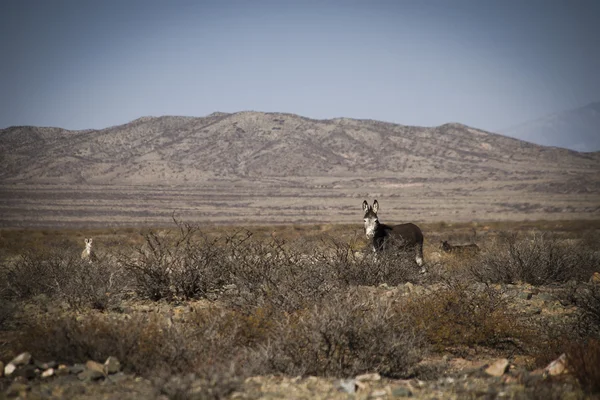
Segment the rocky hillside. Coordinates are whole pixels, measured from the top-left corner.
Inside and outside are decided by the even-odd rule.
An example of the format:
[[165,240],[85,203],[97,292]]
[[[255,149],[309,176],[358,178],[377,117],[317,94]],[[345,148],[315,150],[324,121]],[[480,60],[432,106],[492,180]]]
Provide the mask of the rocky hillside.
[[120,184],[185,185],[216,179],[257,180],[272,177],[303,177],[330,176],[367,178],[371,177],[416,180],[504,180],[517,181],[549,177],[573,181],[573,176],[584,176],[585,185],[598,186],[598,179],[592,179],[600,170],[600,153],[580,153],[564,149],[546,147],[483,131],[459,124],[447,124],[436,127],[414,127],[376,121],[348,119],[314,120],[291,114],[251,112],[241,112],[233,114],[215,113],[202,118],[169,116],[140,118],[129,123],[100,130],[70,131],[58,128],[12,127],[0,131],[0,182],[13,183]]

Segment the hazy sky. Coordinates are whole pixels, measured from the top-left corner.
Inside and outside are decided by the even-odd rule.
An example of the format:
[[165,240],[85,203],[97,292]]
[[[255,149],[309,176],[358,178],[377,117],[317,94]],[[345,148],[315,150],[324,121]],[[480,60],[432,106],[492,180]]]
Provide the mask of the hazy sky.
[[431,126],[453,121],[493,131],[557,111],[577,107],[600,99],[600,0],[543,0],[285,1],[241,0],[237,1],[37,0],[0,0],[0,129],[13,125],[57,126],[72,129],[99,128],[124,123],[142,116],[176,115],[203,116],[216,111],[232,112],[246,110],[290,112],[313,118],[351,117],[376,119],[404,124]]

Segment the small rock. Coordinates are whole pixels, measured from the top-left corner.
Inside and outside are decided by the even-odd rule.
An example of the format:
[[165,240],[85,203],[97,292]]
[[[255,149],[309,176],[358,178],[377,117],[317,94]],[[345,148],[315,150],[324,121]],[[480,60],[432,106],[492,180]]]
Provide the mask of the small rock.
[[79,380],[84,381],[91,381],[98,380],[104,377],[104,373],[100,371],[89,369],[85,369],[84,371],[80,372],[77,376]]
[[529,292],[520,292],[518,296],[518,298],[526,300],[531,300],[533,296],[533,293]]
[[121,368],[121,366],[119,360],[115,357],[112,356],[108,357],[104,364],[104,366],[103,370],[105,374],[113,374],[119,372]]
[[535,376],[542,375],[543,375],[544,371],[544,370],[539,368],[537,369],[536,369],[530,372],[529,375]]
[[481,282],[477,282],[472,285],[473,289],[476,293],[480,293],[485,291],[487,289],[487,285]]
[[508,360],[506,359],[500,359],[491,364],[487,369],[486,367],[485,372],[489,375],[498,377],[503,375],[506,371],[510,365]]
[[84,371],[85,369],[85,365],[78,363],[75,364],[69,367],[69,370],[71,374],[78,374]]
[[56,368],[57,364],[55,361],[43,362],[38,360],[34,360],[34,365],[38,368],[42,370],[46,370],[52,368]]
[[590,279],[590,282],[594,284],[600,284],[600,272],[594,272],[594,273]]
[[566,365],[566,354],[564,353],[555,360],[550,363],[544,370],[545,374],[552,376],[560,375],[565,373],[567,372]]
[[31,354],[27,352],[23,352],[13,359],[10,363],[15,365],[16,366],[26,365],[29,364],[32,358]]
[[19,377],[19,376],[24,378],[27,380],[33,379],[37,376],[36,371],[40,371],[33,365],[26,365],[19,368],[15,371],[13,375]]
[[85,365],[86,369],[94,371],[99,372],[103,375],[105,375],[104,369],[104,365],[92,360],[88,360]]
[[410,389],[400,386],[392,389],[392,397],[412,397],[413,394]]
[[377,381],[381,380],[381,376],[377,373],[370,373],[368,374],[364,374],[356,376],[355,379],[358,381]]
[[337,383],[338,390],[343,391],[347,393],[352,394],[356,392],[356,381],[353,379],[348,379],[346,380],[342,379]]
[[114,383],[118,383],[127,379],[128,377],[125,373],[121,372],[118,372],[108,376],[108,380]]
[[387,394],[386,390],[382,389],[378,389],[380,390],[376,390],[370,393],[369,398],[378,398],[382,397],[387,396]]
[[16,366],[14,364],[10,363],[8,363],[4,368],[4,375],[8,377],[9,376],[16,370]]
[[552,302],[556,300],[555,296],[549,293],[541,293],[537,295],[537,297],[540,301],[541,300],[548,302]]
[[49,368],[42,372],[41,377],[42,378],[48,378],[54,376],[55,372],[54,368]]
[[224,290],[222,291],[233,291],[237,290],[237,285],[235,284],[226,284],[228,285],[224,285],[222,289]]
[[12,397],[16,396],[25,397],[25,394],[28,389],[29,391],[29,386],[26,384],[18,382],[13,382],[8,388],[6,392],[5,393],[8,397]]
[[57,376],[65,376],[70,374],[70,369],[67,365],[61,364],[60,364],[55,372]]
[[25,377],[21,376],[16,376],[13,381],[14,382],[25,384],[28,384],[28,380]]
[[542,309],[539,307],[533,307],[529,309],[528,312],[531,315],[538,315],[542,313]]

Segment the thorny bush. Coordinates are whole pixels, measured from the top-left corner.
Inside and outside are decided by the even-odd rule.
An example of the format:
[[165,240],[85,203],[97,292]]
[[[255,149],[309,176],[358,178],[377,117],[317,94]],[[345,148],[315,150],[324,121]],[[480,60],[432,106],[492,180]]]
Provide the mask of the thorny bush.
[[277,334],[269,344],[262,349],[271,371],[294,375],[340,376],[348,377],[367,372],[377,372],[385,376],[397,378],[410,376],[423,354],[423,344],[407,318],[401,313],[394,310],[389,299],[383,299],[351,291],[344,293],[337,293],[316,303],[306,310],[285,316],[279,324]]
[[412,251],[389,251],[375,254],[369,250],[361,252],[355,251],[356,246],[355,242],[345,243],[332,238],[324,244],[324,250],[316,253],[316,261],[324,268],[332,271],[335,275],[335,279],[345,286],[354,286],[358,285],[375,286],[383,283],[393,286],[409,281],[416,281],[419,277],[419,270],[415,262]]
[[566,353],[567,359],[567,367],[585,389],[590,392],[595,393],[600,393],[600,339],[589,339],[581,343],[574,343],[569,346]]
[[224,284],[225,277],[219,265],[221,250],[217,245],[217,239],[211,239],[201,234],[196,226],[174,220],[177,227],[176,232],[158,233],[151,230],[143,234],[144,244],[134,250],[132,254],[120,254],[119,263],[134,277],[136,289],[139,296],[153,300],[195,299],[204,297]]
[[481,257],[481,261],[472,267],[471,272],[478,281],[493,283],[516,283],[523,282],[535,285],[544,285],[556,283],[564,283],[570,280],[585,281],[590,277],[600,262],[598,255],[584,247],[561,242],[547,234],[534,234],[528,237],[522,237],[516,233],[505,233],[497,238],[494,244],[488,247]]
[[533,338],[533,334],[530,323],[522,316],[508,307],[508,299],[501,291],[488,286],[475,289],[467,283],[463,282],[450,281],[445,283],[441,289],[418,296],[411,297],[399,305],[403,313],[407,316],[411,325],[415,327],[437,351],[446,351],[453,348],[460,353],[464,347],[470,347],[481,346],[491,348],[504,348],[521,349],[525,343],[530,343]]
[[1,285],[0,292],[5,299],[24,300],[40,295],[44,295],[64,301],[71,307],[79,310],[90,307],[101,310],[113,308],[119,305],[126,288],[127,280],[122,271],[106,259],[101,257],[97,262],[91,263],[87,260],[83,260],[69,249],[57,248],[34,252],[26,252],[14,260],[0,265],[0,278]]
[[224,266],[237,290],[225,297],[226,301],[233,307],[239,309],[269,308],[288,312],[292,312],[306,307],[324,297],[329,293],[337,288],[337,284],[331,271],[318,262],[315,257],[302,254],[291,250],[285,246],[285,242],[275,239],[267,242],[261,241],[254,241],[249,233],[237,233],[227,238],[227,255]]

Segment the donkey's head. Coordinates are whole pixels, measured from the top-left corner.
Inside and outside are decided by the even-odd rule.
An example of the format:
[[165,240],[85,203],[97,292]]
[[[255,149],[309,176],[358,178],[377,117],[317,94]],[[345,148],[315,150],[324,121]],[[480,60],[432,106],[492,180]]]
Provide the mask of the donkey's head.
[[84,240],[86,248],[87,249],[91,249],[92,243],[92,238],[85,238]]
[[377,200],[374,200],[373,206],[369,206],[368,202],[365,200],[362,205],[363,211],[365,212],[364,217],[364,226],[366,237],[369,239],[373,238],[377,229],[379,225],[379,221],[377,215],[378,210],[379,206]]

